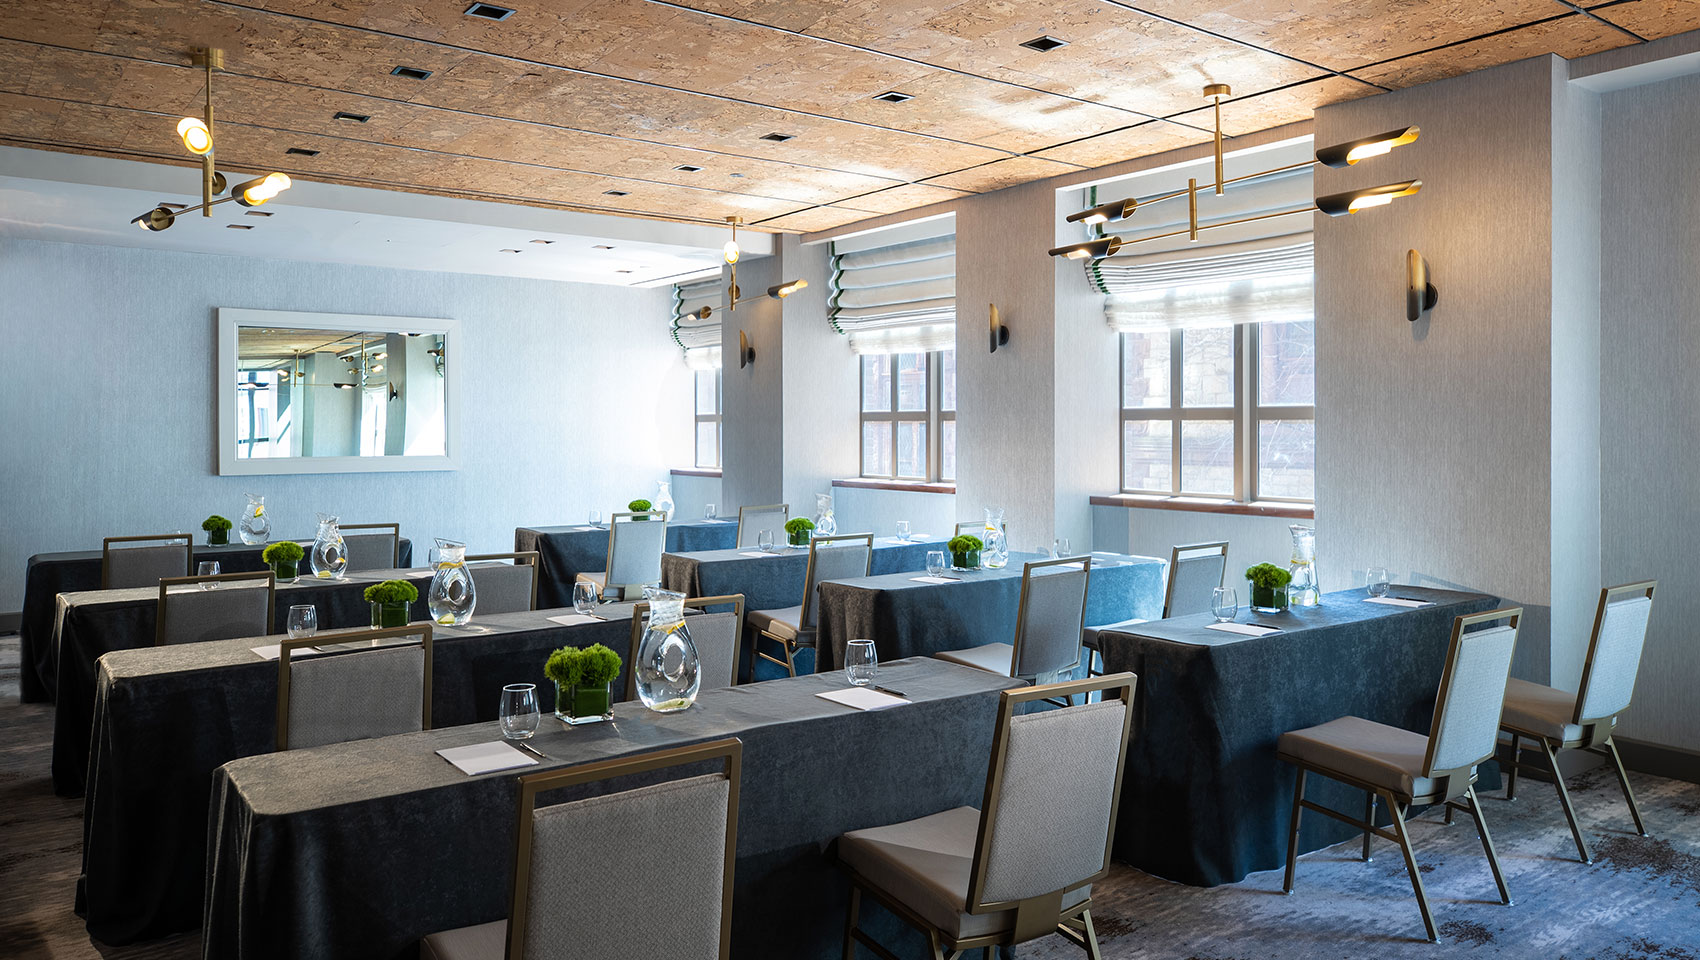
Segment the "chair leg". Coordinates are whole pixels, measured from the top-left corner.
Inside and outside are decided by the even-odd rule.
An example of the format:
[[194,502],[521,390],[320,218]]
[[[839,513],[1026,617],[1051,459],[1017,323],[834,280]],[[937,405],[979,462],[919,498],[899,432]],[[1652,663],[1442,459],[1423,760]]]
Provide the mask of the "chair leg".
[[1543,738],[1540,743],[1551,767],[1554,783],[1582,862],[1593,863],[1591,851],[1579,825],[1573,805],[1558,764],[1557,755],[1548,741]]
[[1102,953],[1095,933],[1095,929],[1089,908],[1081,914],[1084,928],[1085,949],[1090,960],[1102,960]]
[[853,882],[850,885],[850,909],[844,912],[844,960],[856,960],[856,922],[862,911],[862,889]]
[[1451,826],[1454,822],[1455,807],[1449,804],[1445,804],[1443,822],[1447,825]]
[[[1364,823],[1374,826],[1378,798],[1374,792],[1366,790]],[[1365,829],[1362,838],[1362,853],[1361,858],[1363,862],[1372,862],[1371,845],[1373,834],[1370,829]]]
[[1619,782],[1633,818],[1638,834],[1643,837],[1648,836],[1637,802],[1628,779],[1626,771],[1614,741],[1608,737],[1604,743],[1611,756]]
[[1465,793],[1469,803],[1469,812],[1475,821],[1480,838],[1500,894],[1502,904],[1509,905],[1513,902],[1487,825],[1478,799],[1472,785]]
[[1399,807],[1395,798],[1390,794],[1383,794],[1406,863],[1409,876],[1417,899],[1429,942],[1438,943],[1439,939],[1410,841],[1403,812]]
[[1283,884],[1283,891],[1289,895],[1293,892],[1295,880],[1296,864],[1296,847],[1302,811],[1302,804],[1305,793],[1307,771],[1302,767],[1298,769],[1290,822],[1286,866]]
[[1512,761],[1508,775],[1505,800],[1509,801],[1515,801],[1518,775],[1520,766],[1521,744],[1521,735],[1513,733]]

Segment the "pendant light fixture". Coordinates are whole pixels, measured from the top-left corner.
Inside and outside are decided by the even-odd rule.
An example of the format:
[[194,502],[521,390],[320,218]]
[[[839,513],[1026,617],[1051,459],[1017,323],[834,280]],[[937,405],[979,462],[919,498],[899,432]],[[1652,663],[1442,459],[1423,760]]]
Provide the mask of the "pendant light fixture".
[[737,216],[728,216],[726,219],[731,229],[731,238],[723,247],[723,259],[730,268],[730,278],[727,299],[727,311],[734,312],[741,293],[737,280],[737,265],[741,256],[741,251],[737,243],[736,230],[743,220]]

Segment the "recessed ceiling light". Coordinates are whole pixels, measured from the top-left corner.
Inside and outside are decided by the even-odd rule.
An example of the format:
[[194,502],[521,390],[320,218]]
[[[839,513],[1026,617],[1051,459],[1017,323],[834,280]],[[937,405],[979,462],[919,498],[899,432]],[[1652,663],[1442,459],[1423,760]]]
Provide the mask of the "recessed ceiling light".
[[259,210],[249,210],[245,212],[245,216],[265,218],[272,216],[272,212]]
[[432,71],[423,69],[405,66],[396,66],[391,72],[392,75],[417,80],[422,80],[426,79],[432,75]]
[[773,142],[784,142],[794,138],[794,135],[779,133],[775,132],[764,135],[758,139]]
[[600,245],[594,245],[592,249],[603,250],[611,250],[616,248],[611,245]]
[[515,11],[511,9],[484,2],[475,2],[464,11],[464,15],[496,21],[504,20],[511,16]]
[[619,197],[628,195],[628,191],[614,190],[604,191],[604,195]]
[[738,172],[728,173],[728,177],[737,178],[744,178],[745,174]]
[[503,249],[498,252],[513,254],[517,254],[521,253],[521,250],[517,249]]
[[892,90],[875,96],[871,99],[889,103],[901,103],[913,99],[913,95],[906,94],[898,91]]
[[370,120],[370,116],[343,111],[338,111],[333,116],[334,120],[362,123],[366,123]]
[[1047,35],[1043,35],[1018,45],[1040,52],[1049,52],[1064,46],[1068,45],[1069,41],[1064,40]]
[[633,270],[629,269],[620,269],[615,271],[616,273],[623,274],[630,274],[634,272]]
[[232,223],[225,226],[229,229],[248,230],[253,229],[253,225]]
[[286,149],[286,155],[309,157],[317,156],[320,152],[318,150],[294,147]]
[[676,171],[691,173],[700,172],[703,168],[700,166],[689,164],[681,164],[672,168]]
[[552,244],[556,241],[553,240],[545,239],[533,239],[529,243],[543,245]]

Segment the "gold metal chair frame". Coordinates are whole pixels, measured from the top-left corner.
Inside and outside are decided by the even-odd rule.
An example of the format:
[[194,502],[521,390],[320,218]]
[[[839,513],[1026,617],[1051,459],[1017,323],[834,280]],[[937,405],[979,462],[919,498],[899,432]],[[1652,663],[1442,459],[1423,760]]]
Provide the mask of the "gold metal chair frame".
[[339,532],[346,534],[352,530],[389,530],[392,535],[392,553],[391,568],[399,568],[399,523],[395,522],[384,523],[339,524]]
[[[853,540],[864,540],[868,546],[867,563],[862,576],[867,576],[871,568],[874,535],[870,533],[860,533],[811,538],[805,576],[805,593],[799,613],[798,636],[787,639],[761,629],[752,642],[752,653],[756,657],[786,668],[791,678],[796,676],[795,655],[802,647],[803,638],[818,633],[818,628],[812,629],[807,627],[813,607],[817,584],[813,584],[817,545],[823,543],[835,543]],[[759,644],[763,636],[779,644],[784,656],[783,660],[761,651]]]
[[1513,735],[1505,800],[1515,801],[1518,773],[1526,767],[1521,759],[1522,741],[1528,738],[1541,746],[1548,767],[1527,767],[1533,771],[1551,775],[1581,860],[1585,863],[1593,863],[1593,855],[1581,829],[1558,763],[1558,757],[1564,750],[1580,750],[1610,759],[1639,836],[1649,836],[1624,766],[1612,736],[1613,721],[1622,711],[1609,716],[1588,718],[1581,713],[1594,665],[1607,606],[1612,602],[1639,595],[1652,600],[1658,581],[1651,580],[1602,589],[1582,677],[1577,692],[1571,723],[1582,728],[1582,737],[1570,740],[1562,740],[1531,731],[1519,730],[1502,722],[1501,729]]
[[273,571],[263,571],[174,578],[160,578],[159,593],[156,610],[155,646],[166,645],[164,633],[165,622],[164,611],[167,601],[168,588],[178,586],[263,579],[268,581],[265,588],[267,599],[264,635],[273,634],[275,615],[275,575]]
[[[432,624],[423,621],[402,627],[353,630],[284,641],[279,644],[276,727],[276,751],[287,751],[290,713],[291,675],[291,655],[295,650],[313,646],[378,640],[419,635],[424,657],[423,665],[421,719],[421,730],[431,730],[431,718],[433,655]],[[320,656],[338,656],[362,651],[353,650],[324,654]]]
[[790,520],[789,504],[783,503],[774,504],[745,506],[740,506],[738,512],[738,524],[735,533],[735,545],[740,546],[745,545],[741,534],[744,528],[746,512],[781,511],[786,519],[781,524],[781,529],[776,532],[776,536],[781,536],[785,533],[783,529],[784,523]]
[[[1171,610],[1177,569],[1183,552],[1219,549],[1224,559],[1222,580],[1218,584],[1225,582],[1229,541],[1215,541],[1189,544],[1172,545],[1170,561],[1166,571],[1166,584],[1161,619],[1169,619]],[[1088,652],[1088,676],[1102,675],[1102,668],[1098,665],[1101,661],[1102,656],[1100,651],[1095,650]]]
[[[744,614],[745,598],[743,593],[710,597],[688,598],[683,602],[686,608],[704,609],[711,606],[730,604],[734,606],[734,642],[732,672],[732,684],[736,685],[741,659],[741,651],[744,628]],[[648,601],[640,601],[634,605],[631,614],[632,624],[627,661],[627,680],[624,699],[629,702],[635,699],[635,673],[640,643],[644,632],[643,616],[651,608]]]
[[723,960],[729,956],[741,769],[742,742],[736,738],[726,738],[700,744],[657,751],[636,756],[606,760],[517,777],[519,798],[505,957],[520,959],[524,954],[534,809],[538,794],[592,782],[634,775],[665,768],[722,759],[729,789],[722,895],[722,910],[719,957]]
[[[622,518],[628,518],[627,522],[648,522],[653,521],[666,522],[666,512],[652,510],[650,511],[617,512],[610,514],[608,526],[608,545],[605,559],[603,575],[604,579],[599,595],[605,598],[614,585],[607,581],[612,572],[615,550],[615,525]],[[625,599],[625,584],[619,584],[619,599]],[[665,538],[662,545],[665,554]]]
[[[1454,810],[1462,810],[1472,816],[1504,906],[1513,902],[1474,788],[1477,764],[1493,759],[1492,753],[1469,765],[1437,771],[1431,767],[1446,715],[1437,710],[1431,724],[1423,768],[1425,778],[1435,781],[1436,790],[1419,796],[1402,797],[1390,789],[1278,752],[1278,758],[1299,768],[1288,834],[1288,850],[1282,891],[1291,896],[1295,883],[1298,834],[1302,810],[1308,809],[1362,830],[1362,861],[1370,862],[1371,834],[1396,843],[1401,849],[1429,942],[1440,942],[1407,829],[1407,816],[1413,807],[1441,803],[1446,811],[1446,823],[1451,824]],[[1359,820],[1304,798],[1307,776],[1311,772],[1366,791],[1364,819]],[[1455,618],[1436,702],[1444,705],[1465,627],[1506,619],[1515,631],[1523,613],[1521,607],[1511,607]],[[1386,804],[1393,830],[1374,825],[1377,801]]]
[[469,555],[464,557],[465,563],[470,564],[474,562],[489,561],[512,560],[516,566],[525,565],[531,568],[530,610],[535,611],[537,607],[537,599],[540,564],[540,551],[517,551],[515,552]]
[[[957,940],[841,862],[852,883],[844,944],[844,960],[853,960],[857,942],[867,947],[884,960],[900,959],[858,926],[862,894],[868,894],[927,938],[933,960],[959,960],[970,951],[1020,943],[1055,932],[1084,950],[1092,960],[1102,960],[1090,911],[1091,897],[1068,910],[1061,908],[1065,892],[1108,876],[1133,717],[1132,698],[1137,677],[1127,672],[1042,686],[1002,691],[965,907],[970,915],[1015,910],[1013,925],[1009,930]],[[1094,691],[1129,704],[1124,716],[1102,865],[1097,872],[1050,893],[1015,901],[987,901],[983,899],[988,865],[986,855],[1005,773],[1010,723],[1020,705],[1036,700],[1070,699],[1077,693],[1087,700]]]
[[194,568],[194,546],[191,534],[140,535],[111,537],[102,538],[101,589],[110,589],[110,557],[113,544],[118,543],[150,541],[160,541],[164,543],[182,542],[185,546],[185,561],[184,576],[190,575]]

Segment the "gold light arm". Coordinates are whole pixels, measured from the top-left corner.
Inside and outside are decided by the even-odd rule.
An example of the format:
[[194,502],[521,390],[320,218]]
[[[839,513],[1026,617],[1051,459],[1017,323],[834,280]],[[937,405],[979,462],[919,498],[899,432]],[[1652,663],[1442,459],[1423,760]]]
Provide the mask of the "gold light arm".
[[1231,95],[1231,87],[1226,84],[1208,84],[1203,89],[1204,96],[1212,100],[1214,113],[1214,153],[1215,195],[1221,196],[1225,193],[1223,146],[1223,138],[1220,107],[1222,98]]
[[1188,180],[1189,218],[1189,242],[1197,242],[1200,227],[1198,215],[1197,196],[1197,182],[1196,177]]

